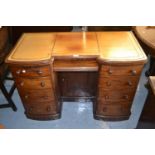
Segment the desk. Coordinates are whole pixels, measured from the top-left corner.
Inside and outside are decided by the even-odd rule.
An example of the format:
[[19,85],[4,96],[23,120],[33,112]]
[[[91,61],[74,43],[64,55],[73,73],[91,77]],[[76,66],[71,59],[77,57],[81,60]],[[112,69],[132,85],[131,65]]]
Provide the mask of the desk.
[[64,100],[77,100],[81,99],[90,100],[93,102],[93,111],[95,119],[114,120],[124,120],[129,118],[130,114],[130,110],[132,103],[143,67],[147,60],[146,56],[137,41],[132,32],[66,32],[62,33],[24,33],[6,60],[9,65],[15,81],[17,88],[25,109],[25,113],[28,118],[38,120],[42,120],[57,119],[61,117],[61,106]]

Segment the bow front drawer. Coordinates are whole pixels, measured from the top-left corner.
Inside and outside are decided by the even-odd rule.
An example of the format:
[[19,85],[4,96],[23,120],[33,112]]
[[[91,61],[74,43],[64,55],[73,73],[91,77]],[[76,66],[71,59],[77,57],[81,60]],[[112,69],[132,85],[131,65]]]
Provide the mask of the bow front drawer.
[[120,75],[126,75],[135,76],[140,75],[143,67],[143,65],[139,65],[127,66],[114,66],[106,65],[101,67],[100,76],[105,76]]
[[132,101],[134,97],[135,91],[136,90],[130,91],[132,90],[128,91],[129,90],[123,91],[125,90],[117,91],[118,90],[114,91],[116,90],[110,91],[108,91],[104,89],[100,89],[99,94],[99,98],[100,98],[106,101],[115,101],[113,102],[120,101]]
[[45,89],[52,88],[51,80],[50,77],[43,77],[39,78],[31,78],[33,79],[27,78],[17,78],[16,81],[17,86],[20,90],[23,89],[34,89],[32,90],[39,89]]
[[45,104],[45,102],[42,104],[38,104],[40,105],[35,104],[27,106],[26,107],[26,112],[27,114],[40,115],[55,114],[57,114],[57,110],[58,111],[56,106],[52,104],[49,102],[50,103],[46,102]]
[[52,90],[53,89],[44,89],[43,91],[37,90],[24,90],[20,92],[21,98],[22,99],[24,103],[28,104],[32,104],[37,103],[50,101],[54,100],[54,94]]
[[23,77],[36,77],[45,76],[49,76],[50,74],[50,68],[47,64],[46,66],[11,66],[11,70],[13,74],[15,77],[20,77],[18,76]]
[[101,88],[103,88],[109,90],[115,90],[113,89],[118,90],[130,89],[134,89],[136,88],[139,81],[139,76],[126,76],[118,77],[114,76],[108,77],[104,76],[106,77],[103,77],[99,79],[99,83],[98,87]]
[[99,105],[97,108],[98,115],[102,115],[107,116],[110,118],[113,116],[119,117],[120,116],[130,115],[130,108],[124,105],[120,105],[122,104],[118,105]]

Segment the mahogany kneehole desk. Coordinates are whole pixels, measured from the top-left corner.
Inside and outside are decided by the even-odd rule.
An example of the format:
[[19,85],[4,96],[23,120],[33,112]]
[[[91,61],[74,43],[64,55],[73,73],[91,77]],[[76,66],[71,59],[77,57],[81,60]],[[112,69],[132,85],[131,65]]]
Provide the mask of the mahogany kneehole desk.
[[146,56],[137,41],[132,32],[67,32],[62,33],[24,33],[6,60],[10,67],[14,79],[25,110],[25,114],[29,118],[37,120],[59,119],[61,115],[61,105],[64,100],[68,101],[82,99],[90,99],[93,103],[94,119],[121,120],[128,119],[130,115],[130,111],[142,69],[147,60]]

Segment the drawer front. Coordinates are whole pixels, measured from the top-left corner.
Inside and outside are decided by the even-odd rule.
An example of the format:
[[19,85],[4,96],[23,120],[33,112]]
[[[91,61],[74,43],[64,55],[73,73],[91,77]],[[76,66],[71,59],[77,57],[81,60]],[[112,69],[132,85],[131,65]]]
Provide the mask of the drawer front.
[[43,77],[39,78],[34,78],[30,79],[26,78],[17,78],[15,79],[16,83],[18,89],[45,89],[52,88],[51,80],[50,77]]
[[130,115],[130,107],[126,106],[119,104],[121,105],[99,105],[97,108],[97,113],[98,115],[109,116],[123,116],[128,115],[126,116]]
[[21,97],[22,101],[27,104],[38,104],[36,103],[51,101],[55,99],[54,97],[53,90],[51,89],[43,89],[42,91],[38,90],[24,90],[19,92]]
[[100,78],[99,81],[99,88],[102,88],[110,90],[113,89],[121,90],[121,89],[125,90],[123,89],[135,89],[137,86],[139,79],[139,77],[138,76],[134,77],[133,76],[119,77],[114,76],[110,77],[105,77],[107,76]]
[[47,103],[43,102],[45,103],[41,103],[38,105],[39,104],[28,105],[25,107],[26,111],[26,113],[32,114],[35,115],[39,115],[39,114],[43,115],[46,114],[44,115],[49,114],[56,114],[57,112],[57,107],[52,103],[51,102]]
[[130,107],[132,105],[132,101],[106,101],[105,99],[101,98],[100,97],[97,101],[98,105],[122,105]]
[[119,75],[129,75],[133,76],[140,75],[143,67],[143,65],[129,66],[107,66],[109,65],[105,66],[103,65],[101,68],[100,73],[100,77],[104,76]]
[[98,98],[101,98],[106,101],[132,101],[134,97],[135,93],[134,89],[133,91],[129,91],[125,90],[119,91],[113,90],[115,91],[108,91],[104,89],[100,88],[98,94]]
[[11,69],[13,76],[17,77],[16,76],[20,77],[18,76],[23,77],[36,77],[45,76],[49,76],[50,74],[50,67],[48,66],[12,66]]

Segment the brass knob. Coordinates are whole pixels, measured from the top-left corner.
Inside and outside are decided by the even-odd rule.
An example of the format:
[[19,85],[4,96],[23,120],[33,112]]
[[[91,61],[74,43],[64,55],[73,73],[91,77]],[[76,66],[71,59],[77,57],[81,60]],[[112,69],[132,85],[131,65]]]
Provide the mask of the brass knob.
[[17,69],[16,74],[20,74],[21,72],[22,71],[18,70]]
[[130,81],[128,81],[128,85],[131,86],[132,86],[132,82]]
[[26,70],[24,69],[20,72],[25,73],[26,73]]
[[66,79],[62,78],[62,82],[66,81],[64,80]]
[[111,86],[111,82],[107,82],[107,86]]
[[40,75],[44,73],[40,70],[39,70],[36,72]]
[[128,99],[130,97],[128,95],[124,95],[123,97],[124,99]]
[[45,86],[45,82],[42,81],[40,84],[42,88],[43,87]]
[[20,86],[23,86],[24,84],[24,82],[22,82],[21,81]]
[[44,96],[41,98],[45,99],[48,99],[48,96]]
[[29,111],[32,111],[34,109],[31,107],[30,106]]
[[105,99],[109,99],[109,96],[107,95],[106,94]]
[[131,70],[132,75],[136,75],[137,74],[136,70]]
[[105,106],[102,110],[104,111],[102,112],[106,112],[107,110],[107,108]]
[[23,96],[26,98],[24,99],[28,99],[28,95]]
[[112,74],[113,72],[110,68],[108,72],[110,74]]
[[51,107],[49,105],[47,108],[48,113],[50,110],[51,112]]

